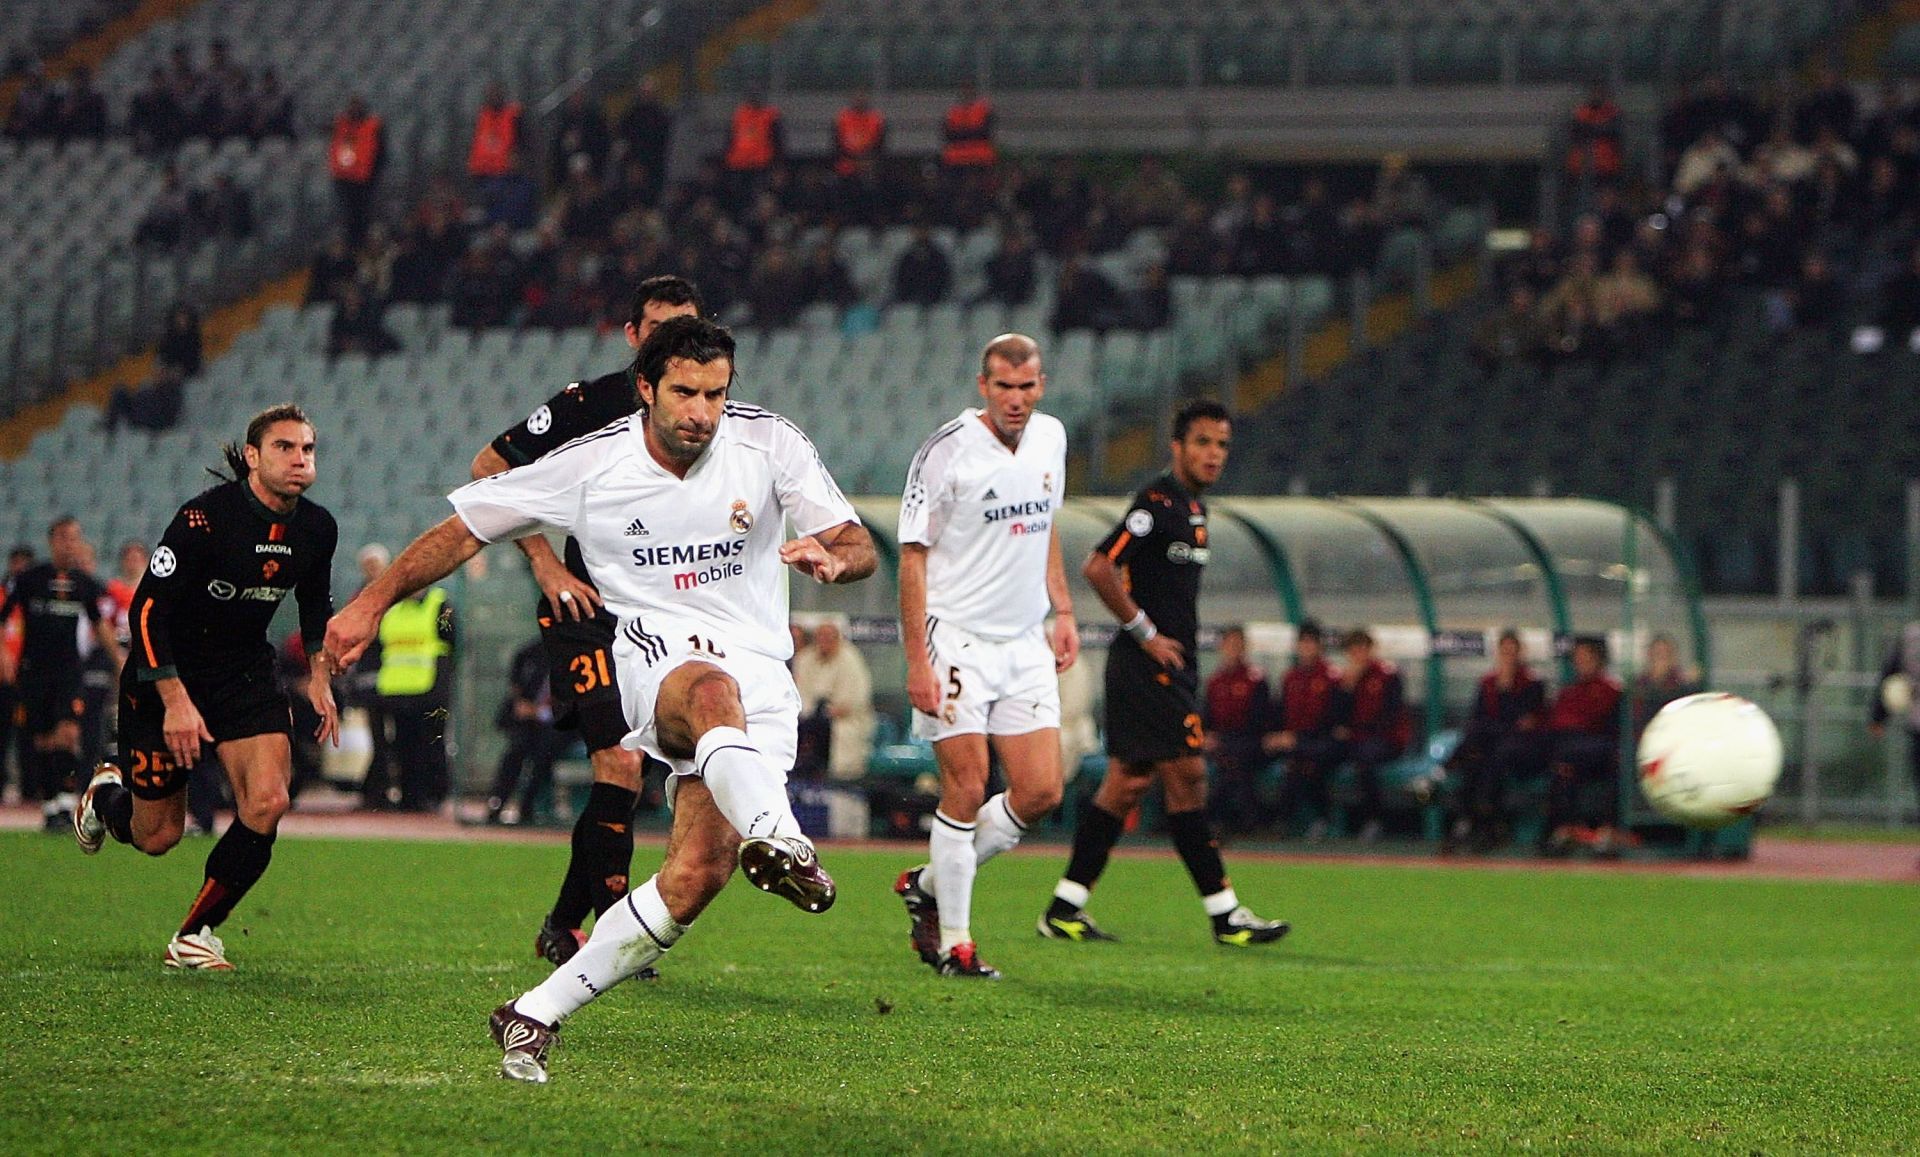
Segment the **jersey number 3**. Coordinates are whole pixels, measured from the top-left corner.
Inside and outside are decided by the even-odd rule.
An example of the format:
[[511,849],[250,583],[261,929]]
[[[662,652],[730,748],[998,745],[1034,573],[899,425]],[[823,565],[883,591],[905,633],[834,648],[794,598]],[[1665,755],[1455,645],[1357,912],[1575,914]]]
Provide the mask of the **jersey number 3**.
[[599,687],[611,685],[607,656],[604,648],[597,648],[593,653],[576,655],[569,662],[569,667],[575,674],[574,692],[585,695]]

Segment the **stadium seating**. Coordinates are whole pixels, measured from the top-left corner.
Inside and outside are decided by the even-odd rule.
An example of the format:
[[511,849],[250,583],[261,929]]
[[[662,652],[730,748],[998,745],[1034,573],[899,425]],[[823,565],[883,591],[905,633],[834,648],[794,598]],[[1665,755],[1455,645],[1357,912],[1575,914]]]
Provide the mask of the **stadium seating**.
[[54,53],[132,5],[123,0],[11,0],[6,6],[5,24],[0,29],[0,61],[11,62],[17,59],[41,59]]
[[1449,315],[1420,333],[1363,354],[1324,379],[1291,391],[1242,435],[1243,444],[1266,448],[1241,460],[1241,486],[1280,493],[1298,478],[1313,492],[1403,493],[1418,479],[1435,494],[1528,494],[1542,483],[1553,493],[1589,494],[1651,507],[1658,479],[1673,478],[1681,500],[1681,533],[1709,589],[1723,594],[1771,590],[1779,479],[1797,473],[1807,534],[1799,564],[1805,590],[1841,594],[1854,570],[1870,570],[1880,591],[1898,589],[1905,565],[1896,552],[1905,481],[1920,474],[1920,360],[1903,350],[1862,358],[1826,334],[1769,335],[1755,299],[1722,328],[1677,331],[1671,339],[1619,352],[1612,360],[1563,362],[1543,375],[1531,364],[1507,364],[1486,377],[1467,355],[1468,318]]
[[1626,5],[1595,0],[1482,0],[1469,4],[1353,0],[1333,5],[1294,0],[1244,0],[1177,11],[1141,0],[1110,0],[1068,11],[1041,0],[924,0],[904,5],[865,0],[825,0],[772,47],[754,42],[737,47],[718,74],[723,89],[780,84],[793,89],[839,89],[871,85],[942,89],[977,80],[999,89],[1213,85],[1351,85],[1479,83],[1584,80],[1616,69],[1622,78],[1639,82],[1686,71],[1716,51],[1734,71],[1759,74],[1787,65],[1831,31],[1831,12],[1822,6],[1763,0],[1715,4],[1700,0],[1634,0]]

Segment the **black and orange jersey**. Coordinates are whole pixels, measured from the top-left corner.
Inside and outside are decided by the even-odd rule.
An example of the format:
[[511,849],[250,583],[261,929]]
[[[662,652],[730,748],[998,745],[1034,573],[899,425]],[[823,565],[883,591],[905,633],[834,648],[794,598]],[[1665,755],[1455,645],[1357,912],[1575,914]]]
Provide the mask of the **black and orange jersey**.
[[215,486],[182,505],[167,528],[137,588],[130,613],[128,677],[144,682],[180,676],[182,670],[210,676],[251,665],[272,650],[266,632],[282,600],[291,591],[298,601],[301,636],[310,654],[318,652],[332,611],[331,570],[338,534],[332,514],[304,497],[286,515],[272,512],[243,480]]
[[[633,370],[629,368],[588,380],[574,382],[539,406],[526,419],[500,434],[490,445],[511,468],[524,465],[573,440],[638,411],[638,391]],[[563,552],[566,567],[578,580],[592,584],[576,541],[568,537]]]
[[[1180,643],[1190,657],[1197,651],[1198,603],[1203,569],[1208,560],[1206,507],[1169,473],[1154,480],[1136,494],[1125,517],[1096,548],[1125,573],[1130,594],[1161,632]],[[1131,637],[1123,634],[1116,639],[1116,645],[1131,644]]]
[[4,622],[19,607],[23,615],[21,666],[41,671],[78,670],[81,665],[77,628],[80,618],[97,623],[101,617],[100,605],[106,590],[90,575],[81,571],[65,570],[46,562],[21,572],[7,588],[4,604],[0,604],[0,622]]

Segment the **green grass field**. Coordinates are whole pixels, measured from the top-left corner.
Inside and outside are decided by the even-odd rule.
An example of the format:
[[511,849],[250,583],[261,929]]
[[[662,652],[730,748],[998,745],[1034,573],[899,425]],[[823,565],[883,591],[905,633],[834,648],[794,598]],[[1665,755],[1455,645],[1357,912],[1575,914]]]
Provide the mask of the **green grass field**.
[[[500,1081],[485,1014],[546,974],[529,943],[566,855],[563,847],[283,839],[271,873],[223,932],[238,973],[188,976],[161,969],[160,950],[199,882],[206,841],[154,862],[115,846],[88,862],[66,840],[0,835],[0,977],[16,1029],[0,1084],[0,1152],[561,1151],[961,1152],[1574,1150],[1578,1151],[1899,1152],[1920,1147],[1920,893],[1908,886],[1678,879],[1659,876],[1241,864],[1234,883],[1257,909],[1294,920],[1295,935],[1268,950],[1225,950],[1209,942],[1189,885],[1172,857],[1116,861],[1093,907],[1123,945],[1066,945],[1036,939],[1031,925],[1061,865],[1053,853],[1008,856],[983,872],[974,929],[1005,982],[942,981],[912,958],[890,880],[913,854],[827,853],[843,894],[833,912],[809,918],[737,881],[663,963],[661,983],[623,985],[568,1024],[545,1088]],[[658,859],[642,848],[636,878]]]

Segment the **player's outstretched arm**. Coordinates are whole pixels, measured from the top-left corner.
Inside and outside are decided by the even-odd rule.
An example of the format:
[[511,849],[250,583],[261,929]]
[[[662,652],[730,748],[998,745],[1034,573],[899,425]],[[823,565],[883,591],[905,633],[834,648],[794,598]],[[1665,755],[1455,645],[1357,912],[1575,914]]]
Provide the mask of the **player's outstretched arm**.
[[1185,667],[1184,649],[1178,642],[1160,634],[1129,593],[1126,582],[1118,567],[1103,553],[1094,551],[1083,566],[1082,573],[1107,609],[1150,657],[1163,666],[1178,670]]
[[823,583],[851,583],[868,577],[877,569],[877,556],[870,533],[860,522],[846,522],[814,535],[803,536],[782,544],[778,551],[782,562]]
[[377,632],[381,618],[394,603],[447,576],[462,563],[476,555],[485,544],[477,538],[458,515],[450,516],[412,542],[381,576],[365,588],[328,623],[323,653],[334,671],[344,670],[360,657]]
[[[544,534],[536,533],[515,540],[515,544],[527,558],[535,581],[545,596],[556,618],[582,620],[593,617],[602,605],[599,593],[590,583],[583,582],[569,571]],[[512,466],[490,443],[477,453],[470,467],[471,478],[478,480],[505,472]]]

